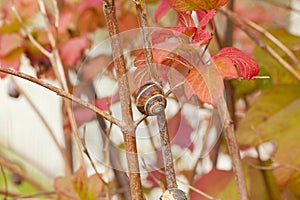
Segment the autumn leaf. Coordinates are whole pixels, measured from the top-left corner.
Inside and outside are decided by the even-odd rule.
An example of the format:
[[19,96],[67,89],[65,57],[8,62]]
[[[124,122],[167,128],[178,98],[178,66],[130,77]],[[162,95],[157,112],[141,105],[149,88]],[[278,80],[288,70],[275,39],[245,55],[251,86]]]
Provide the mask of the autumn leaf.
[[[271,141],[277,144],[277,149],[273,159],[280,164],[287,164],[295,169],[300,167],[300,152],[299,147],[300,133],[300,88],[298,84],[291,84],[287,85],[279,85],[267,90],[264,90],[246,114],[246,116],[240,123],[237,129],[237,139],[240,144],[246,144],[256,146],[263,142]],[[300,174],[296,171],[285,167],[281,167],[274,170],[274,174],[277,181],[281,187],[286,187],[300,197],[300,184],[299,186]]]
[[[193,186],[198,189],[212,196],[216,196],[221,192],[223,191],[233,178],[233,174],[232,171],[228,171],[220,170],[216,168],[213,168],[209,173],[205,174],[196,180]],[[194,191],[192,191],[191,194],[191,200],[203,200],[208,199]]]
[[85,37],[79,37],[73,38],[64,43],[59,49],[62,61],[63,61],[63,63],[72,68],[76,66],[75,65],[77,61],[80,57],[83,50],[87,48],[89,46],[89,42],[88,38],[84,36]]
[[0,35],[0,57],[4,56],[8,54],[14,50],[18,48],[21,48],[22,42],[22,38],[19,34],[15,33],[11,33],[13,34],[6,34]]
[[101,192],[103,187],[103,183],[96,174],[90,177],[87,177],[87,176],[82,168],[80,168],[75,174],[69,177],[57,177],[54,182],[54,186],[59,198],[57,199],[66,200],[70,199],[77,200],[94,200],[98,198]]
[[194,148],[194,145],[192,141],[191,140],[191,134],[193,130],[193,127],[190,125],[182,114],[180,110],[179,112],[176,113],[176,115],[169,119],[168,120],[167,124],[171,143],[179,146],[184,149],[189,148],[192,152]]
[[217,9],[224,5],[229,1],[227,0],[200,0],[202,1],[196,0],[169,0],[169,3],[173,9],[183,12],[183,11],[202,10],[206,10]]
[[194,95],[196,95],[201,102],[210,104],[214,106],[216,106],[220,98],[222,98],[223,94],[223,89],[224,89],[222,77],[220,75],[217,69],[211,66],[203,66],[199,69],[193,68],[187,76],[186,79],[184,86],[185,93],[188,99],[189,99]]
[[[238,72],[243,78],[250,79],[254,76],[256,76],[259,72],[259,68],[257,62],[253,59],[238,49],[237,49],[233,47],[227,47],[222,49],[214,56],[211,59],[215,64],[218,68],[223,77],[227,77],[236,78],[236,75],[231,71],[233,71],[232,67],[237,67],[238,71]],[[225,73],[227,73],[225,69],[227,68],[228,70],[228,74]]]
[[161,0],[161,4],[158,7],[155,13],[155,20],[158,21],[166,14],[171,7],[168,0]]

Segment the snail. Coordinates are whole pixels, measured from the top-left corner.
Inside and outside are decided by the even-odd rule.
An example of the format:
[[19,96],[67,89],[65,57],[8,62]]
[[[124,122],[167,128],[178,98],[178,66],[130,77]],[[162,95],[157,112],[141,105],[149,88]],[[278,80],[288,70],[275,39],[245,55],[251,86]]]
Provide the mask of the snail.
[[160,85],[151,81],[150,81],[141,86],[138,90],[136,94],[136,105],[138,110],[142,113],[146,115],[152,116],[157,115],[165,109],[166,105],[166,99],[164,95],[164,91]]

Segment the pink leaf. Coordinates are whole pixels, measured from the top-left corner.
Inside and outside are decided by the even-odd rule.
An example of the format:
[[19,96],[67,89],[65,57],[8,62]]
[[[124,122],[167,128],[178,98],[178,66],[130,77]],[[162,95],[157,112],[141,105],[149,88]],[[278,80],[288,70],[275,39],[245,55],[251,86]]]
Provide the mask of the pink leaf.
[[[215,61],[219,59],[219,64],[222,63],[226,65],[228,65],[229,64],[225,62],[231,61],[231,65],[237,67],[240,74],[243,78],[251,79],[252,77],[257,75],[259,72],[259,68],[257,62],[253,59],[238,49],[237,49],[233,47],[227,47],[222,49],[216,54],[216,55],[212,57],[212,61]],[[220,61],[220,59],[227,59],[224,61]]]
[[193,68],[190,72],[186,78],[186,81],[184,85],[185,95],[186,93],[187,98],[191,98],[195,94],[201,102],[210,104],[214,106],[218,104],[219,99],[223,96],[223,91],[224,87],[223,84],[223,80],[219,73],[217,69],[211,66],[203,66],[199,69]]
[[161,4],[158,7],[155,13],[155,20],[158,21],[166,14],[171,7],[170,6],[168,0],[161,0]]
[[80,57],[83,50],[89,46],[89,42],[88,38],[84,36],[85,37],[81,37],[73,38],[64,43],[60,48],[60,53],[63,63],[72,68],[74,67],[77,61]]
[[[232,179],[233,175],[232,171],[225,171],[214,168],[209,172],[210,173],[204,175],[197,179],[193,186],[202,191],[213,196],[217,196],[220,192],[222,192]],[[207,199],[198,193],[192,190],[191,195],[191,200],[203,200]]]
[[227,0],[200,0],[202,1],[196,0],[169,0],[169,4],[170,4],[172,8],[178,11],[183,11],[202,10],[206,10],[217,9],[224,5],[229,1]]
[[22,37],[20,35],[16,33],[11,33],[13,34],[8,34],[0,35],[0,57],[5,56],[10,53],[17,48],[20,48],[22,44]]
[[192,152],[194,148],[194,145],[192,141],[191,140],[191,134],[193,130],[193,129],[189,123],[188,125],[188,123],[184,116],[183,117],[180,110],[176,115],[169,119],[168,120],[168,129],[171,143],[179,145],[179,146],[184,149],[189,148]]
[[218,68],[220,75],[224,78],[222,79],[231,78],[238,78],[239,76],[235,67],[232,62],[229,58],[224,57],[214,60],[213,62],[216,66]]
[[193,13],[191,12],[178,12],[178,25],[186,27],[194,27],[196,26],[193,19],[191,15]]
[[210,20],[212,20],[216,13],[216,10],[212,9],[214,10],[206,11],[207,12],[200,10],[196,11],[196,12],[199,22],[198,28],[202,29],[203,30],[207,27],[207,23],[208,24]]

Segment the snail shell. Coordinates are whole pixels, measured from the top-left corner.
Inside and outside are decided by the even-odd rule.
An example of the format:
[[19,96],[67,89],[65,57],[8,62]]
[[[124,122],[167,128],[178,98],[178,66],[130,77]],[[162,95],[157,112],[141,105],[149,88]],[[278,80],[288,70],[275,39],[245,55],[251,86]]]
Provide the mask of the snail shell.
[[159,84],[152,82],[148,82],[139,88],[139,89],[136,94],[136,105],[138,110],[142,113],[146,115],[152,116],[157,115],[165,109],[166,105],[166,99],[162,88]]

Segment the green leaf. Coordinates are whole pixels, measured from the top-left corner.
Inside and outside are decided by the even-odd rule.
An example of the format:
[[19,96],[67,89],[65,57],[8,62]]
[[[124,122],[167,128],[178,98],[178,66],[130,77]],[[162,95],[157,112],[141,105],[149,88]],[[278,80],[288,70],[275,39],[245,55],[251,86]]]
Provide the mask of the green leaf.
[[196,0],[169,0],[169,5],[170,3],[171,7],[178,11],[185,12],[183,11],[200,10],[206,10],[217,9],[224,5],[229,1],[227,0],[200,0],[202,1]]
[[[270,75],[272,80],[273,84],[286,84],[297,83],[297,82],[290,73],[285,70],[278,62],[263,50],[259,47],[257,47],[254,52],[254,57],[257,62],[258,62],[259,66],[263,66]],[[268,30],[268,31],[281,41],[288,48],[292,50],[298,48],[297,46],[300,42],[300,37],[295,36],[289,33],[284,29],[270,29],[272,30]],[[262,41],[263,40],[281,56],[282,58],[290,63],[292,63],[282,51],[272,43],[269,41],[265,39],[267,38],[262,37]],[[300,60],[300,54],[298,53],[299,54],[295,56],[298,57],[299,62]],[[297,50],[293,53],[297,54]],[[300,70],[297,71],[300,73]]]
[[[239,143],[254,145],[257,145],[266,141],[271,141],[277,144],[277,151],[275,157],[276,162],[299,168],[300,166],[300,148],[299,150],[300,130],[300,86],[295,84],[296,85],[280,85],[268,90],[265,90],[249,110],[237,129],[237,136]],[[291,169],[282,167],[274,170],[274,173],[279,185],[287,187],[298,196],[300,195],[300,174]]]

